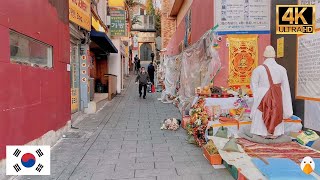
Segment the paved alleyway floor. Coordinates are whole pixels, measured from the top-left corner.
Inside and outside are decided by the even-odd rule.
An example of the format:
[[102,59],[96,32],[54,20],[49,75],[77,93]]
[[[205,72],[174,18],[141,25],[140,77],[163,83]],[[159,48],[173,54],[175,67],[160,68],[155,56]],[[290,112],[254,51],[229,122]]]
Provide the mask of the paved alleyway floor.
[[186,143],[186,132],[181,128],[175,132],[164,130],[160,130],[161,123],[164,119],[173,117],[180,118],[181,116],[177,108],[170,104],[163,104],[157,100],[159,94],[147,94],[147,99],[140,99],[137,92],[138,86],[134,84],[134,76],[130,76],[130,86],[121,94],[117,96],[96,114],[87,116],[86,118],[76,125],[79,129],[72,129],[66,134],[66,138],[61,139],[51,150],[51,176],[28,176],[16,178],[17,179],[33,179],[86,180],[120,179],[141,180],[196,180],[200,179],[225,180],[233,179],[226,169],[221,169],[217,170],[212,167],[203,156],[200,148]]

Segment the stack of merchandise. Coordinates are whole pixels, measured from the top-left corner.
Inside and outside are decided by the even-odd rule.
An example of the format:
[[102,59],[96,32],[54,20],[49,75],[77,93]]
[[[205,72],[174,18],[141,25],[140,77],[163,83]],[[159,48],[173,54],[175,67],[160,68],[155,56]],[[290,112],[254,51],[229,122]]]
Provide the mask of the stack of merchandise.
[[315,132],[312,130],[308,129],[308,130],[302,132],[298,135],[296,139],[298,142],[299,143],[303,145],[311,147],[314,143],[315,141],[319,139],[319,135]]

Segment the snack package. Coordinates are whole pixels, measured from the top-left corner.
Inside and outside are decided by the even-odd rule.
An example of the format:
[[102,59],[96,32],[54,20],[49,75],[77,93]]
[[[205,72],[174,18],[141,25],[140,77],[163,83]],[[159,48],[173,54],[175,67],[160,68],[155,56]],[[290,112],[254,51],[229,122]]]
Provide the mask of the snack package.
[[297,136],[297,140],[300,144],[305,145],[312,141],[314,141],[318,139],[319,139],[319,137],[317,133],[312,130],[308,129],[310,130],[307,130],[303,132],[302,132]]

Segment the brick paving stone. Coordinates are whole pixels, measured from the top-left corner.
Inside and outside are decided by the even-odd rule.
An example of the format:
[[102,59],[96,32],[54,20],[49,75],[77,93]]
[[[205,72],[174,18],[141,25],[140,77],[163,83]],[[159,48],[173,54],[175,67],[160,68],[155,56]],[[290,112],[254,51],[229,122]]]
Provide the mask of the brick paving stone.
[[175,169],[153,169],[151,170],[136,170],[135,173],[135,177],[142,177],[159,176],[172,176],[177,175]]
[[200,148],[186,142],[186,132],[181,127],[176,131],[164,130],[160,130],[160,126],[164,119],[173,117],[178,118],[182,118],[177,108],[170,104],[163,104],[157,100],[160,94],[147,94],[147,99],[139,99],[137,91],[137,87],[133,82],[134,76],[131,75],[129,88],[122,92],[122,96],[116,96],[112,101],[107,103],[104,108],[95,114],[86,116],[84,120],[75,125],[80,129],[70,131],[85,135],[83,137],[75,138],[63,138],[52,148],[51,153],[52,160],[51,165],[51,176],[41,177],[25,176],[16,177],[16,179],[56,179],[60,180],[73,179],[86,179],[98,180],[102,179],[123,180],[191,180],[204,179],[227,180],[232,179],[231,175],[224,169],[214,170],[203,156]]
[[138,169],[142,170],[153,169],[155,168],[154,162],[147,162],[145,163],[129,163],[117,164],[115,170],[116,171],[125,171],[127,169],[137,170]]

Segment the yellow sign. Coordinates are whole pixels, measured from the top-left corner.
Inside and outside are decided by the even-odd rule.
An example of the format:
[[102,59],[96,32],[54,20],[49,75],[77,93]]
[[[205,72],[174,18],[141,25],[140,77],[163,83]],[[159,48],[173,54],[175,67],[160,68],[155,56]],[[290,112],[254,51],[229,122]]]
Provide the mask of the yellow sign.
[[276,33],[279,34],[311,34],[315,33],[316,19],[315,12],[316,8],[315,5],[276,5]]
[[91,30],[91,13],[90,4],[90,0],[69,0],[69,20],[74,23],[89,31]]
[[129,57],[129,46],[125,46],[125,56],[128,57]]
[[79,88],[71,88],[71,112],[73,113],[77,111],[78,111],[79,101]]
[[97,20],[93,15],[92,17],[92,25],[93,27],[96,31],[105,32],[105,30],[101,25],[99,20]]
[[124,0],[109,0],[109,6],[112,7],[124,7],[125,5]]
[[258,36],[256,35],[229,35],[228,38],[230,44],[229,47],[229,80],[228,82],[229,86],[234,86],[249,85],[252,73],[252,72],[256,67],[258,63]]
[[282,38],[278,38],[277,41],[277,58],[285,57],[284,56],[284,37],[280,37]]

